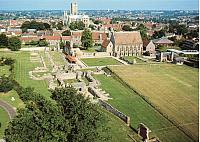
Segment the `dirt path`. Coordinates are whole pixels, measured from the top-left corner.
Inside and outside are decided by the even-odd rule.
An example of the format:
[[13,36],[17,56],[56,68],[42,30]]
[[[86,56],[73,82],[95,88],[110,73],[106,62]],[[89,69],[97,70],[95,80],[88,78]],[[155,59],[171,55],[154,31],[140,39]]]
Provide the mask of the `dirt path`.
[[5,102],[1,100],[0,101],[0,107],[1,107],[6,110],[6,111],[8,114],[10,119],[11,119],[16,115],[16,111],[15,110],[12,106]]

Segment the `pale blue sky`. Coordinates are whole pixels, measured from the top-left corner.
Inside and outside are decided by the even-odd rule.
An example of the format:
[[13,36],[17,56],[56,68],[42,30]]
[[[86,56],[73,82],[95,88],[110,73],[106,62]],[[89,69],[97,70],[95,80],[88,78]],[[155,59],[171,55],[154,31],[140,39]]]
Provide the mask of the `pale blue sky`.
[[[199,1],[197,0],[77,0],[79,5],[79,9],[83,10],[83,9],[87,10],[94,9],[112,9],[117,10],[115,9],[130,10],[198,10],[199,8]],[[70,3],[73,0],[0,0],[0,10],[41,10],[45,9],[52,10],[56,10],[54,9],[60,10],[69,9]]]

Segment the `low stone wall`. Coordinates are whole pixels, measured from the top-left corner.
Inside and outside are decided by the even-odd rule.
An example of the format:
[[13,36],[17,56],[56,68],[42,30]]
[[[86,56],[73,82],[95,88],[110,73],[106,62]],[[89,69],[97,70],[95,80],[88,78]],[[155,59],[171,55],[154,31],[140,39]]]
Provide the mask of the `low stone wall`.
[[83,55],[82,53],[81,58],[88,57],[105,57],[110,56],[110,54],[106,52],[95,52],[89,53],[83,52]]
[[112,113],[124,121],[127,125],[128,126],[130,126],[130,117],[124,114],[112,106],[106,102],[101,100],[99,100],[99,104],[103,107],[108,111]]

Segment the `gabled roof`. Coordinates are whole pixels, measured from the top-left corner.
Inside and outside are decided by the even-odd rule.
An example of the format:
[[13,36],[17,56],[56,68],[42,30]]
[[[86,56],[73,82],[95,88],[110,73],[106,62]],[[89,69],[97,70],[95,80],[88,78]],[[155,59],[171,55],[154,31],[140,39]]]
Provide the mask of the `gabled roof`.
[[141,32],[134,31],[132,32],[115,32],[114,34],[115,40],[115,44],[118,45],[130,45],[139,44],[143,44],[142,39],[140,33]]
[[108,44],[112,41],[105,39],[102,44],[103,49],[104,48],[107,48]]
[[174,42],[164,37],[159,39],[154,39],[153,42],[155,44],[173,44]]
[[44,36],[41,38],[48,40],[61,40],[61,36]]
[[98,32],[92,32],[92,39],[95,40],[100,40],[100,34],[102,36],[102,40],[108,39],[107,38],[107,34],[106,33]]
[[143,41],[143,47],[147,47],[147,46],[150,42],[150,41],[146,39],[144,40]]
[[62,40],[68,41],[71,40],[71,36],[62,36]]

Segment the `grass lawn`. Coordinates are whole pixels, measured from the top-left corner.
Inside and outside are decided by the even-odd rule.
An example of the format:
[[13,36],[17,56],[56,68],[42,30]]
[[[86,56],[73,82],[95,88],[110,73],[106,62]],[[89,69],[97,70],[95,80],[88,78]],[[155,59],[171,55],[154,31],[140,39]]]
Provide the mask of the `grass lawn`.
[[9,76],[10,74],[10,70],[9,72],[10,66],[4,65],[5,66],[0,66],[0,76],[5,75],[5,76]]
[[136,63],[145,63],[145,62],[138,58],[134,56],[125,56],[124,58],[127,60],[134,62],[132,61],[136,60]]
[[81,60],[86,64],[89,66],[99,66],[114,65],[121,65],[121,63],[114,59],[110,57],[105,57],[107,58],[82,58]]
[[[19,108],[23,108],[24,107],[24,103],[23,102],[19,97],[19,96],[16,91],[13,90],[7,93],[0,93],[0,99],[6,102],[14,107]],[[13,101],[11,100],[12,98],[13,96],[15,100]]]
[[95,75],[95,79],[96,77],[101,83],[101,88],[111,95],[113,99],[108,101],[110,102],[109,103],[127,115],[131,117],[131,124],[136,130],[137,128],[139,123],[143,123],[147,125],[152,131],[151,136],[155,136],[159,137],[160,140],[164,142],[175,142],[179,141],[183,142],[187,142],[192,141],[185,135],[179,130],[178,130],[166,119],[161,115],[138,95],[134,93],[131,89],[122,85],[122,84],[112,77],[107,77],[104,75]]
[[199,97],[199,87],[198,89],[199,82],[198,77],[199,79],[198,73],[199,75],[198,69],[185,66],[179,66],[171,64],[161,64],[159,65],[138,65],[132,66],[114,67],[110,67],[115,73],[133,88],[137,91],[144,96],[153,104],[163,113],[167,115],[169,119],[175,121],[178,125],[182,127],[184,131],[192,136],[194,140],[198,141],[198,134],[199,116],[198,111],[199,101],[198,103]]
[[2,139],[4,135],[4,131],[6,128],[8,124],[9,120],[9,116],[7,112],[2,108],[0,106],[0,121],[1,125],[0,130],[0,139]]
[[29,76],[29,71],[33,70],[36,67],[41,66],[41,63],[39,62],[30,62],[30,52],[1,52],[0,54],[0,58],[2,54],[5,57],[10,57],[14,59],[16,59],[15,64],[14,70],[15,74],[15,79],[24,87],[34,87],[37,93],[38,92],[42,94],[42,95],[47,96],[48,99],[50,95],[51,95],[47,88],[48,88],[48,86],[47,82],[42,80],[40,81],[36,80],[32,80]]
[[138,142],[140,141],[140,139],[137,134],[132,131],[129,127],[125,125],[123,121],[117,117],[103,109],[100,109],[104,114],[106,118],[107,125],[106,125],[109,129],[107,133],[104,134],[106,135],[108,135],[112,136],[111,141],[112,142],[132,142],[132,141],[128,135],[132,135],[130,136],[135,138],[134,139]]
[[55,64],[59,66],[61,65],[65,65],[65,62],[63,58],[63,54],[62,56],[63,53],[55,51],[50,51],[50,55],[52,56],[52,60],[53,59]]

